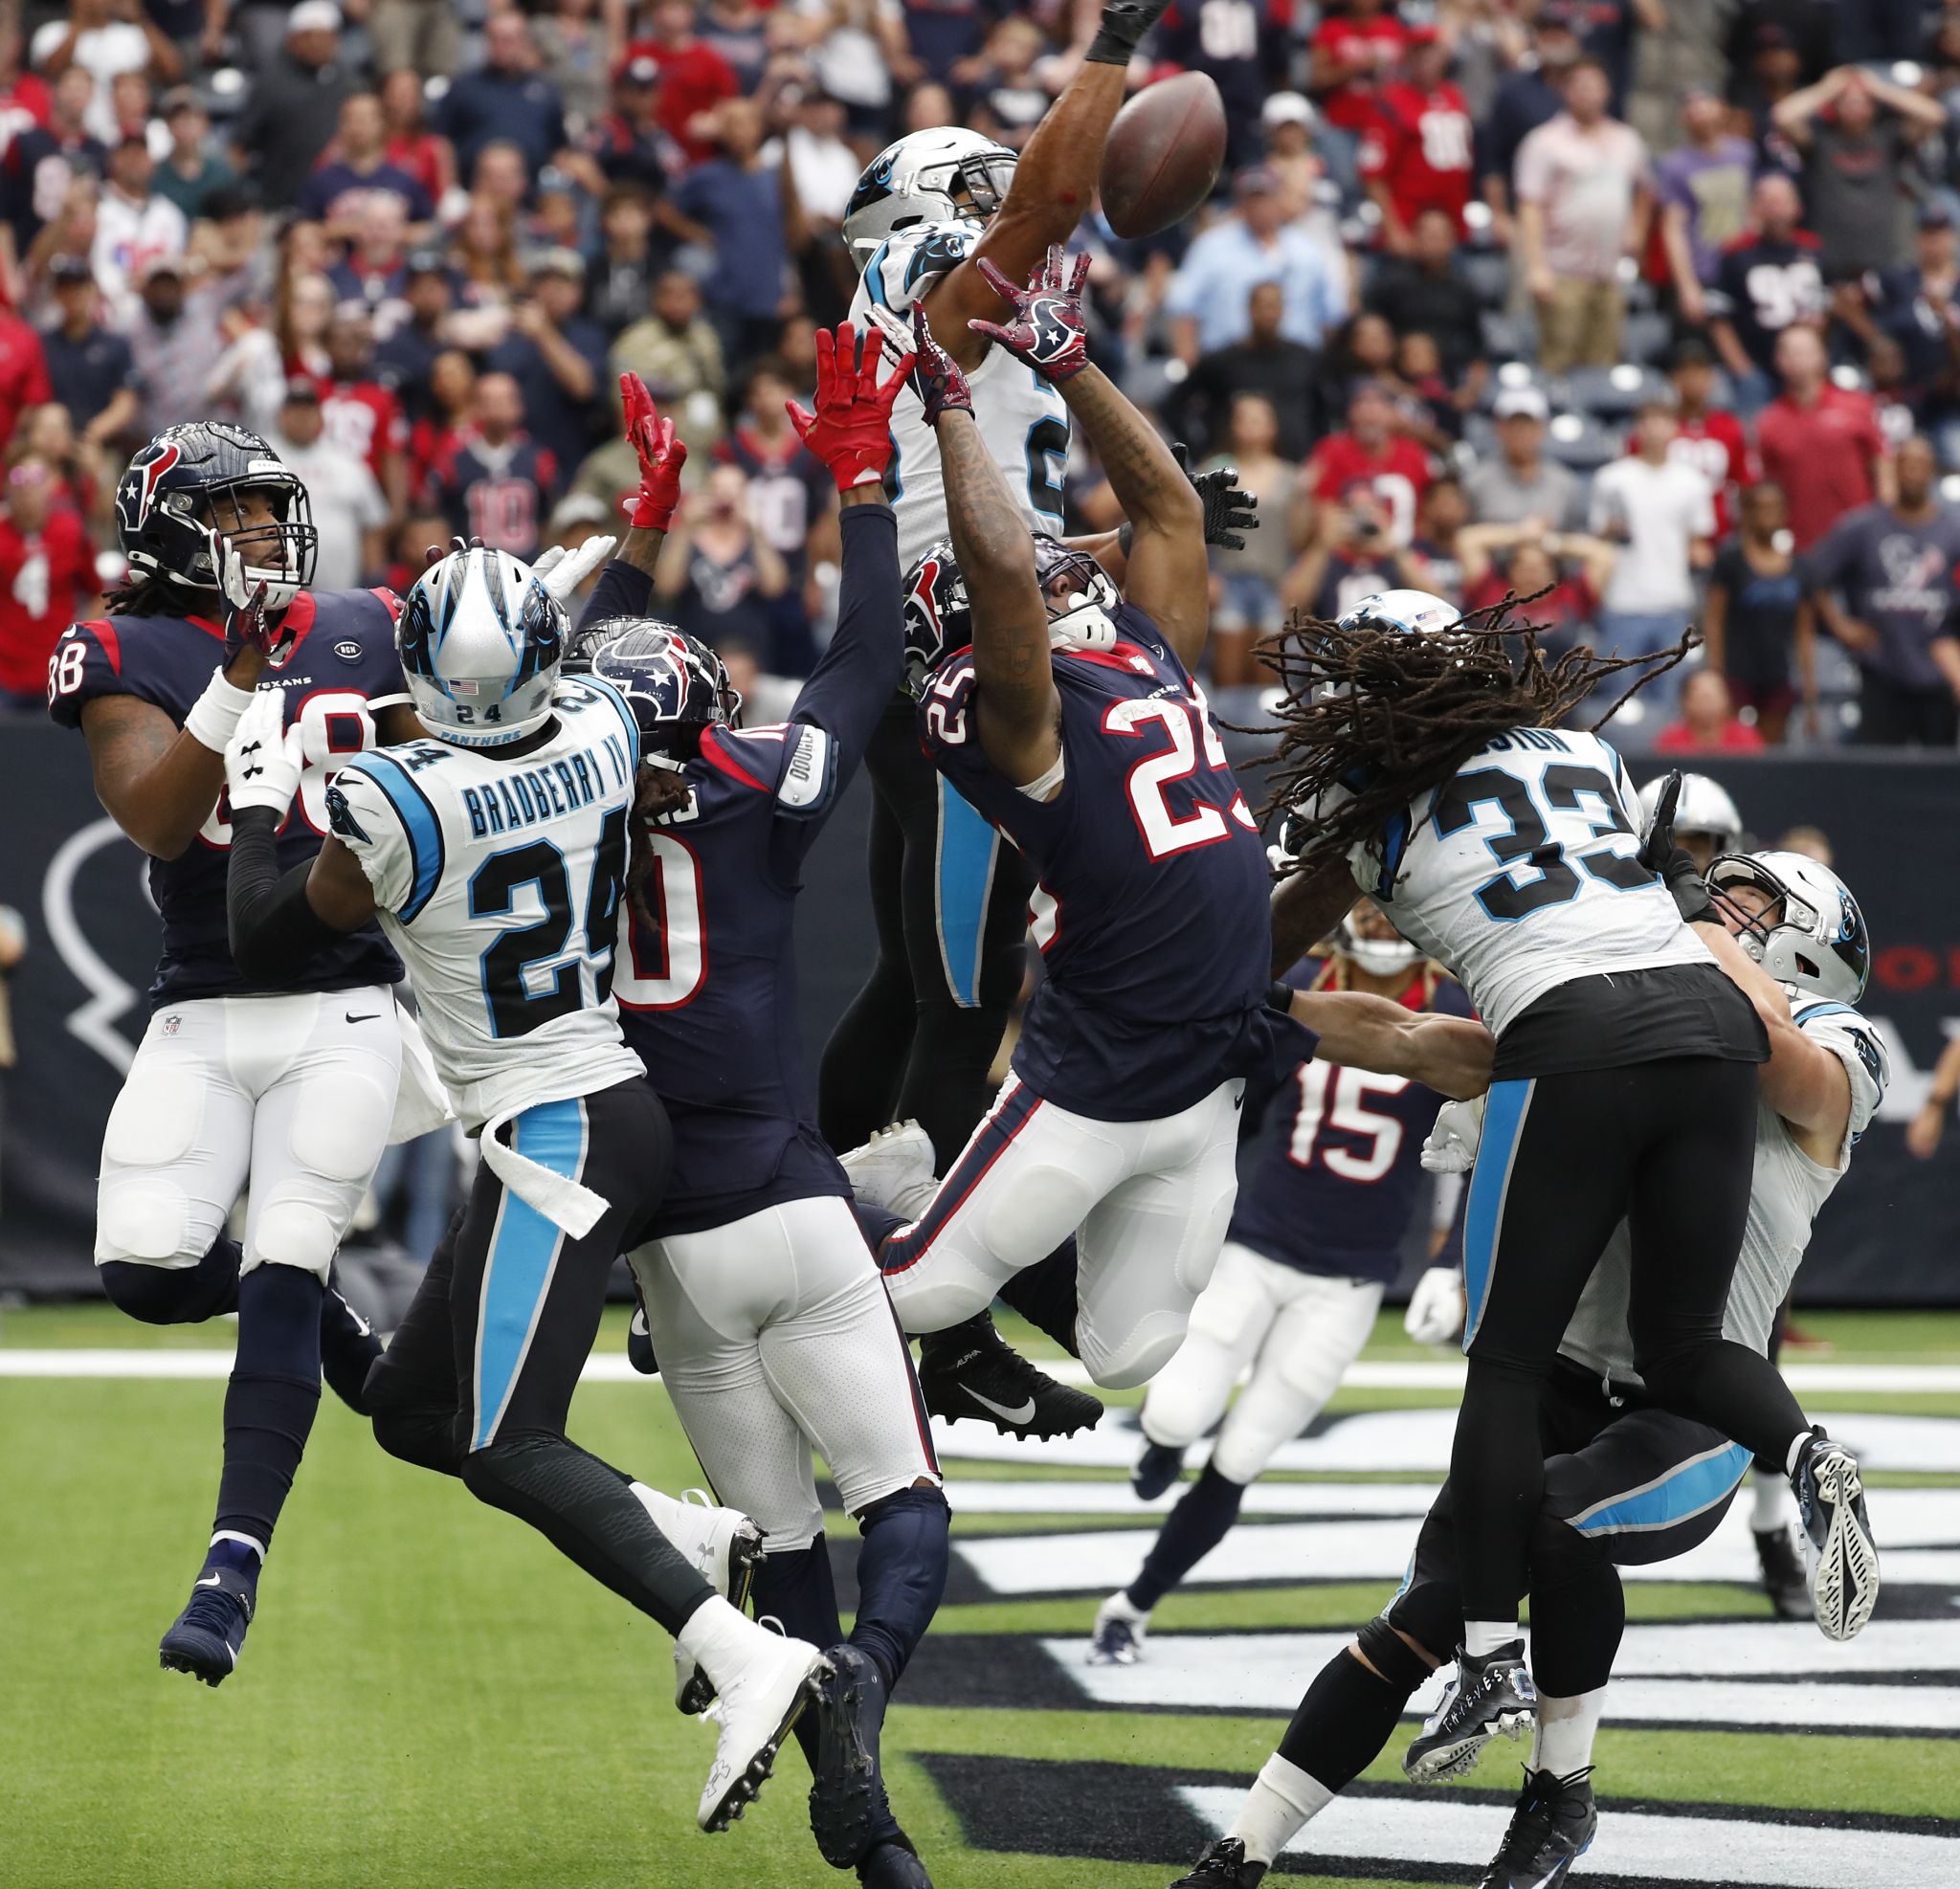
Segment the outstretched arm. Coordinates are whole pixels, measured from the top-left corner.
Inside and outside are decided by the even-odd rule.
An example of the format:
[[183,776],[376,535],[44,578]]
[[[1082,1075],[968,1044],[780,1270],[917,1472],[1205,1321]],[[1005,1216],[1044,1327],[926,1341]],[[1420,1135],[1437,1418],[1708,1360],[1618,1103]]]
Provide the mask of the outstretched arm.
[[630,528],[580,613],[579,627],[618,616],[644,614],[651,600],[654,576],[680,493],[679,478],[687,455],[686,444],[676,436],[673,420],[661,417],[638,374],[630,372],[620,375],[626,438],[635,449],[640,478],[639,487],[628,505]]
[[1345,861],[1339,861],[1311,876],[1295,874],[1280,881],[1272,896],[1272,975],[1278,979],[1349,912],[1361,895]]
[[1495,1041],[1482,1024],[1461,1018],[1411,1011],[1400,1003],[1363,992],[1295,992],[1289,1003],[1290,1014],[1320,1036],[1315,1056],[1330,1063],[1409,1078],[1453,1099],[1464,1100],[1482,1093],[1489,1086]]

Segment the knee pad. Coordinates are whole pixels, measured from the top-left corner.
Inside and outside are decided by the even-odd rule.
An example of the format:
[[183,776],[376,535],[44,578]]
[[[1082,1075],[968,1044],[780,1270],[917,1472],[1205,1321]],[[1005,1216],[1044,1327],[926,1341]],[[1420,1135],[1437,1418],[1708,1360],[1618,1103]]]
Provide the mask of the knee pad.
[[[1427,1682],[1433,1668],[1420,1657],[1385,1618],[1379,1617],[1369,1622],[1357,1635],[1357,1644],[1374,1670],[1387,1681],[1412,1694]],[[1447,1656],[1450,1649],[1445,1645],[1441,1656]]]
[[1541,1510],[1528,1539],[1527,1557],[1533,1588],[1548,1588],[1592,1575],[1599,1567],[1611,1566],[1612,1557],[1603,1545],[1578,1533],[1565,1520]]
[[395,1098],[376,1081],[354,1070],[335,1068],[307,1077],[292,1115],[288,1151],[305,1170],[343,1184],[359,1183],[365,1188],[384,1153]]
[[1278,1448],[1298,1432],[1280,1436],[1237,1419],[1242,1405],[1230,1411],[1210,1457],[1211,1465],[1225,1479],[1246,1486],[1257,1480],[1269,1464]]
[[276,1198],[259,1209],[244,1259],[247,1271],[261,1264],[283,1265],[317,1275],[323,1282],[333,1262],[343,1228],[320,1207],[308,1201]]
[[453,1409],[374,1405],[375,1373],[369,1372],[370,1420],[377,1444],[390,1456],[445,1475],[460,1475],[463,1457],[457,1432],[457,1413]]
[[[189,1201],[184,1190],[162,1174],[123,1174],[105,1180],[99,1194],[95,1255],[97,1262],[130,1261],[155,1268],[187,1268],[194,1265],[211,1241],[198,1242]],[[224,1217],[217,1212],[209,1231],[213,1237]]]
[[1147,1383],[1173,1358],[1183,1342],[1186,1328],[1184,1317],[1167,1311],[1149,1314],[1122,1342],[1113,1344],[1101,1340],[1092,1330],[1079,1328],[1080,1358],[1095,1384],[1105,1389],[1134,1389]]
[[151,1168],[182,1161],[196,1145],[204,1113],[204,1083],[195,1066],[139,1061],[114,1102],[104,1132],[102,1150],[104,1162],[122,1167]]
[[999,1189],[988,1203],[981,1231],[988,1247],[999,1256],[1026,1265],[1043,1257],[1080,1224],[1097,1198],[1071,1170],[1036,1162],[1014,1169],[1012,1185]]
[[1206,1338],[1233,1352],[1250,1341],[1256,1327],[1262,1334],[1274,1316],[1272,1301],[1259,1289],[1250,1268],[1243,1264],[1242,1255],[1228,1266],[1221,1256],[1192,1306],[1188,1328],[1194,1335]]

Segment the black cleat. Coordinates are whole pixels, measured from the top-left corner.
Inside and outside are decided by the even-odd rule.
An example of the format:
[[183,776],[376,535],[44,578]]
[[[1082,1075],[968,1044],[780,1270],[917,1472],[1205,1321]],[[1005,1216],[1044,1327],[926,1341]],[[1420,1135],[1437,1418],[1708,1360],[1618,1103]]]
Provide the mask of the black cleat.
[[902,1832],[896,1836],[880,1840],[855,1866],[862,1889],[933,1889],[930,1878],[908,1838]]
[[1536,1720],[1536,1695],[1520,1638],[1479,1659],[1460,1647],[1457,1651],[1457,1671],[1437,1712],[1428,1719],[1403,1758],[1404,1772],[1416,1783],[1432,1783],[1466,1773],[1476,1767],[1484,1745],[1500,1734],[1514,1740]]
[[1183,1466],[1183,1451],[1181,1447],[1148,1443],[1131,1472],[1132,1489],[1139,1499],[1147,1501],[1156,1500],[1177,1480]]
[[1169,1889],[1255,1889],[1268,1874],[1268,1864],[1246,1860],[1242,1839],[1225,1836],[1215,1841],[1203,1852],[1188,1874],[1176,1879]]
[[1596,1832],[1597,1818],[1588,1767],[1565,1779],[1548,1771],[1527,1771],[1516,1811],[1494,1860],[1480,1880],[1479,1889],[1552,1889],[1566,1878],[1575,1861],[1589,1850]]
[[1763,1586],[1779,1618],[1791,1620],[1810,1619],[1814,1612],[1804,1567],[1792,1531],[1786,1524],[1770,1530],[1752,1530]]
[[650,1376],[657,1375],[659,1369],[655,1350],[644,1302],[635,1280],[635,1307],[628,1327],[626,1349],[630,1365],[638,1373]]
[[234,1670],[256,1607],[256,1583],[230,1567],[208,1568],[195,1584],[190,1600],[159,1644],[160,1665],[164,1670],[186,1672],[214,1688]]
[[1102,1401],[1087,1392],[1059,1384],[1006,1344],[986,1313],[942,1331],[922,1336],[918,1377],[928,1412],[949,1423],[968,1418],[983,1421],[1004,1433],[1026,1438],[1064,1436],[1094,1426],[1104,1412]]
[[890,1813],[879,1760],[879,1740],[886,1704],[885,1685],[874,1662],[858,1648],[842,1642],[825,1652],[831,1669],[817,1688],[818,1745],[809,1801],[812,1831],[820,1854],[835,1869],[851,1868],[865,1856],[875,1833]]
[[1807,1584],[1816,1623],[1828,1638],[1840,1641],[1854,1637],[1871,1618],[1880,1588],[1879,1557],[1862,1497],[1861,1477],[1857,1459],[1841,1445],[1830,1440],[1821,1429],[1815,1429],[1812,1440],[1806,1444],[1793,1478],[1803,1530]]

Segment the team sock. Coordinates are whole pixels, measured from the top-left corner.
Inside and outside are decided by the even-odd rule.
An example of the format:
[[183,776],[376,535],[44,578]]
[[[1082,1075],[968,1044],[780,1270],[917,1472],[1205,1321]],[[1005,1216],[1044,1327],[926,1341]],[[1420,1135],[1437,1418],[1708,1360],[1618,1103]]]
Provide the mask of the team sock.
[[1337,1794],[1286,1758],[1276,1753],[1266,1761],[1235,1818],[1229,1833],[1242,1840],[1246,1860],[1270,1864],[1297,1833]]
[[896,1685],[943,1598],[949,1564],[949,1510],[941,1489],[929,1486],[905,1488],[870,1505],[859,1517],[861,1543],[858,1564],[858,1601],[850,1641],[874,1662],[889,1693]]
[[1496,1652],[1510,1642],[1521,1638],[1521,1631],[1514,1619],[1506,1622],[1484,1620],[1465,1620],[1464,1650],[1473,1656],[1481,1658]]
[[236,1359],[227,1389],[224,1410],[224,1455],[212,1537],[234,1536],[255,1545],[262,1559],[298,1469],[319,1405],[319,1336],[322,1283],[313,1274],[284,1265],[260,1265],[238,1282],[239,1324]]
[[[1279,1745],[1279,1756],[1332,1795],[1350,1784],[1387,1746],[1417,1684],[1388,1679],[1364,1662],[1352,1649],[1344,1649],[1325,1665],[1310,1685]],[[1322,1808],[1318,1803],[1300,1819]]]
[[867,1202],[853,1199],[851,1204],[860,1231],[875,1258],[882,1265],[881,1256],[884,1243],[907,1223],[902,1215]]
[[[809,1547],[764,1555],[754,1573],[750,1604],[757,1620],[771,1617],[779,1621],[787,1634],[826,1650],[843,1638],[833,1572],[824,1535],[819,1531]],[[808,1711],[799,1717],[792,1730],[808,1763],[814,1771],[818,1751],[819,1715]]]
[[1592,1767],[1593,1745],[1603,1710],[1606,1690],[1604,1686],[1571,1697],[1539,1694],[1530,1769],[1549,1772],[1564,1779]]
[[1757,1533],[1778,1532],[1786,1528],[1796,1517],[1793,1494],[1787,1478],[1772,1472],[1766,1473],[1758,1467],[1751,1474],[1753,1499],[1752,1528]]
[[1125,1592],[1132,1605],[1147,1613],[1226,1536],[1238,1516],[1246,1486],[1228,1479],[1209,1461],[1197,1481],[1190,1486],[1169,1513],[1140,1571]]

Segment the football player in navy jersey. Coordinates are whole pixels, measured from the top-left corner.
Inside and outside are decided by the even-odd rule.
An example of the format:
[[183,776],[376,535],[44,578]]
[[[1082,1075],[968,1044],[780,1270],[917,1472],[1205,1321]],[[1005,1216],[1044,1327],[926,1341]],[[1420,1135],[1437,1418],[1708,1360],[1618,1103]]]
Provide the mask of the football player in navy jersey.
[[[132,581],[110,597],[105,620],[74,624],[51,656],[48,701],[55,720],[84,734],[101,804],[144,853],[164,935],[148,1026],[104,1131],[95,1256],[108,1298],[147,1323],[186,1323],[238,1313],[237,1354],[225,1403],[223,1466],[210,1546],[188,1607],[161,1642],[162,1664],[217,1685],[234,1668],[256,1605],[257,1578],[317,1410],[321,1374],[356,1409],[377,1343],[330,1284],[332,1259],[390,1134],[402,1060],[394,954],[371,924],[322,954],[261,978],[241,975],[227,944],[224,746],[257,690],[277,690],[301,777],[299,797],[277,840],[282,864],[311,857],[327,831],[327,777],[339,761],[416,725],[407,707],[378,705],[402,690],[390,592],[309,592],[316,543],[304,488],[259,435],[217,421],[170,428],[140,450],[117,489],[118,524]],[[223,1235],[227,1214],[249,1186],[243,1245]]]
[[[1203,502],[1145,419],[1088,361],[1080,297],[1086,258],[1072,267],[1058,246],[1026,291],[987,271],[1016,319],[983,331],[1057,385],[1095,446],[1134,531],[1122,594],[1090,556],[1028,531],[973,421],[965,378],[915,311],[916,381],[941,448],[952,540],[925,556],[907,579],[908,664],[914,666],[921,735],[936,765],[1023,856],[1037,878],[1031,916],[1046,962],[1000,1098],[935,1191],[930,1138],[911,1123],[844,1158],[858,1194],[914,1221],[881,1242],[887,1289],[907,1329],[934,1331],[972,1317],[1007,1279],[1077,1234],[1075,1345],[1096,1383],[1125,1387],[1145,1383],[1175,1351],[1222,1244],[1236,1193],[1236,1122],[1248,1076],[1275,1081],[1314,1050],[1315,1034],[1271,1003],[1267,857],[1192,673],[1209,628]],[[1484,1032],[1445,1019],[1415,1020],[1389,1003],[1351,1027],[1396,1068],[1455,1093],[1476,1093],[1488,1064]]]
[[[1423,1144],[1445,1099],[1418,1082],[1315,1060],[1303,1061],[1266,1111],[1268,1119],[1214,1276],[1193,1309],[1186,1342],[1150,1385],[1140,1420],[1147,1444],[1131,1478],[1139,1496],[1153,1500],[1177,1478],[1186,1449],[1225,1418],[1203,1473],[1169,1516],[1137,1578],[1103,1603],[1092,1630],[1091,1663],[1131,1663],[1138,1656],[1150,1611],[1228,1534],[1246,1492],[1282,1444],[1302,1433],[1323,1409],[1371,1332],[1384,1291],[1401,1269],[1401,1243],[1421,1195]],[[1330,953],[1303,960],[1284,981],[1307,991],[1370,991],[1418,1012],[1470,1017],[1465,992],[1364,900],[1337,930]],[[1226,1414],[1234,1386],[1249,1365],[1251,1378]]]
[[[799,433],[840,492],[841,591],[837,631],[784,725],[742,729],[724,668],[707,645],[644,614],[665,519],[655,517],[607,572],[579,627],[596,678],[621,690],[641,730],[643,763],[614,982],[626,1039],[651,1071],[675,1134],[674,1176],[643,1245],[632,1255],[661,1374],[712,1487],[764,1529],[764,1558],[754,1576],[754,1609],[828,1652],[815,1720],[797,1727],[813,1767],[812,1827],[826,1861],[883,1889],[914,1889],[928,1878],[887,1806],[876,1758],[886,1700],[930,1619],[947,1580],[948,1516],[907,1350],[851,1207],[850,1184],[808,1115],[798,1058],[793,929],[802,863],[854,772],[902,668],[897,533],[880,480],[890,450],[889,412],[910,357],[879,385],[880,337],[819,333],[815,414],[790,407]],[[817,1449],[860,1531],[856,1621],[848,1641],[840,1626],[811,1458]],[[707,1701],[688,1664],[680,1690],[697,1708]]]

